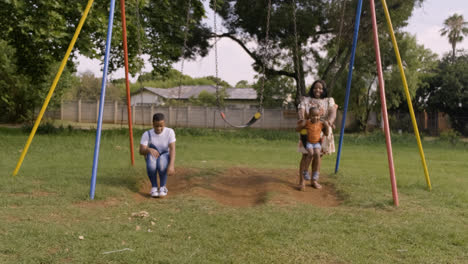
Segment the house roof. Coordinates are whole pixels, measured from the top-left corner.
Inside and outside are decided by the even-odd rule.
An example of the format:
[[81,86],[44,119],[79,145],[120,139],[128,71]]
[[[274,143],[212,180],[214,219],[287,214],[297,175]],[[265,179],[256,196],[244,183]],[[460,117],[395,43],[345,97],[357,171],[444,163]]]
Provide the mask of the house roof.
[[[198,85],[196,86],[184,86],[169,88],[160,88],[144,87],[143,89],[167,99],[188,99],[192,96],[196,98],[203,91],[214,94],[216,93],[216,87],[212,85]],[[257,95],[256,91],[252,88],[227,88],[226,91],[228,95],[227,99],[238,100],[253,100],[257,99]],[[134,94],[140,93],[139,91]],[[180,89],[180,95],[178,94]]]
[[[209,92],[210,93],[214,93],[216,92],[216,88],[214,86],[210,85],[201,85],[197,86],[184,86],[169,88],[165,89],[161,88],[155,88],[147,87],[143,88],[158,95],[167,99],[188,99],[193,96],[196,97],[203,91]],[[180,96],[179,93],[179,89],[180,91]]]
[[248,99],[253,100],[257,99],[257,91],[252,88],[230,88],[226,89],[226,91],[229,96],[229,99]]

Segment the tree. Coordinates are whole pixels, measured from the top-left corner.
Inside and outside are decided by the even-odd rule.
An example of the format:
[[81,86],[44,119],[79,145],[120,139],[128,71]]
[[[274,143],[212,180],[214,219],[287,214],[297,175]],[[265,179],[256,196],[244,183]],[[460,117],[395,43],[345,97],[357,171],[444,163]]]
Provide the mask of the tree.
[[[18,58],[15,56],[16,50],[5,41],[0,39],[0,71],[0,110],[1,114],[0,121],[3,122],[32,121],[38,109],[42,106],[43,100],[49,91],[50,85],[55,77],[55,73],[59,67],[59,62],[48,66],[52,71],[41,77],[45,80],[39,83],[34,82],[35,79],[27,74],[22,72],[19,68]],[[65,69],[55,91],[56,97],[52,97],[49,106],[54,107],[59,104],[61,95],[75,84],[76,80],[72,73],[69,69]]]
[[[296,100],[305,93],[305,76],[316,73],[315,69],[318,64],[326,63],[334,66],[325,68],[324,77],[331,76],[338,62],[342,61],[349,53],[349,49],[337,49],[336,59],[330,55],[330,61],[324,61],[323,50],[333,43],[350,43],[355,8],[340,8],[345,1],[315,0],[296,0],[296,7],[292,6],[293,1],[273,1],[270,28],[270,41],[265,43],[267,7],[265,0],[219,0],[217,10],[224,20],[225,32],[217,35],[235,40],[254,60],[254,69],[261,73],[264,67],[267,78],[275,76],[286,76],[296,80]],[[13,50],[16,75],[25,77],[28,82],[24,87],[31,98],[26,108],[33,108],[41,102],[47,86],[38,87],[45,82],[53,65],[61,60],[69,44],[87,1],[81,0],[65,2],[45,0],[18,0],[12,1],[0,0],[0,36]],[[172,63],[182,58],[192,58],[198,55],[205,56],[210,46],[208,40],[214,36],[209,27],[201,22],[206,14],[201,0],[191,0],[190,21],[186,26],[188,0],[142,0],[140,1],[127,1],[127,18],[130,71],[133,76],[139,72],[143,64],[140,55],[147,53],[155,71],[163,74],[169,71]],[[73,58],[79,52],[89,58],[103,58],[107,33],[108,7],[107,1],[96,1],[77,41]],[[120,16],[120,9],[116,7],[109,70],[113,71],[123,65],[121,42],[122,34]],[[424,0],[394,0],[389,7],[392,13],[394,29],[404,26],[416,3],[422,3]],[[298,40],[296,50],[293,15],[296,8]],[[361,36],[367,36],[370,29],[368,21],[361,29]],[[74,63],[70,59],[66,67],[74,72]],[[183,48],[185,37],[187,31],[187,46]],[[357,0],[353,0],[348,5],[354,7]],[[379,14],[379,19],[385,16]],[[24,106],[16,108],[23,110]],[[365,9],[362,16],[366,16]]]
[[[170,88],[177,87],[180,85],[216,85],[216,79],[221,87],[232,87],[229,83],[219,78],[217,79],[213,76],[209,76],[197,78],[193,78],[188,75],[181,74],[181,72],[175,69],[171,69],[165,73],[161,73],[153,71],[148,73],[144,73],[139,76],[138,80],[138,84],[132,85],[132,90],[136,90],[141,88],[142,86],[146,86],[158,88]],[[122,84],[122,89],[126,88]]]
[[[268,2],[259,0],[255,1],[240,0],[238,1],[222,1],[217,8],[219,15],[224,19],[223,24],[227,31],[218,36],[232,39],[240,45],[254,61],[253,68],[259,72],[265,71],[267,78],[274,76],[287,76],[296,80],[297,84],[297,94],[305,94],[304,69],[303,61],[306,57],[305,54],[311,54],[306,51],[301,52],[298,57],[299,61],[292,59],[296,54],[294,32],[294,24],[291,18],[294,10],[292,3],[277,2],[273,1],[273,8],[271,8],[271,17],[269,26],[267,22]],[[325,19],[327,7],[325,1],[316,0],[314,1],[298,1],[297,21],[298,27],[298,51],[307,48],[306,44],[309,38],[316,43],[321,34],[330,33],[329,25],[330,21]],[[253,42],[257,44],[257,48],[248,48],[247,43]],[[269,30],[269,42],[265,43],[267,27]],[[298,79],[296,72],[300,72],[301,78]]]
[[235,88],[248,88],[250,86],[247,80],[240,80],[242,81],[238,81],[235,86]]
[[25,103],[18,103],[18,101],[22,102],[29,100],[27,91],[29,88],[29,80],[27,76],[17,72],[17,64],[14,56],[15,50],[14,48],[8,45],[6,41],[0,39],[0,50],[3,50],[0,54],[0,111],[2,114],[0,117],[0,121],[5,122],[12,122],[19,119],[26,119],[25,113],[28,113],[28,108],[24,109]]
[[456,13],[444,20],[444,26],[441,30],[441,36],[447,35],[449,42],[452,47],[452,60],[456,59],[455,58],[456,52],[456,47],[457,43],[463,42],[464,36],[468,36],[468,22],[465,21],[463,16]]
[[[167,1],[163,0],[141,0],[139,1],[126,1],[126,11],[130,73],[134,76],[139,73],[143,66],[141,55],[145,54],[149,55],[149,60],[155,72],[164,73],[171,69],[171,65],[182,57],[193,58],[198,55],[204,56],[208,53],[210,30],[201,20],[206,16],[202,0],[192,0],[190,7],[190,21],[186,21],[189,5],[188,1],[182,0]],[[103,26],[107,23],[109,3],[105,1],[96,1],[93,7],[93,12],[84,27],[80,37],[83,41],[77,43],[80,53],[88,57],[100,59],[104,56],[107,27]],[[113,71],[123,66],[121,9],[116,7],[115,12],[109,70]],[[187,34],[187,47],[183,49],[185,30]]]
[[142,84],[149,83],[162,83],[170,85],[168,86],[165,85],[156,87],[160,88],[169,88],[174,87],[180,85],[189,85],[193,84],[193,78],[188,75],[184,75],[179,71],[175,69],[171,69],[166,72],[162,73],[157,71],[150,72],[141,74],[138,78],[138,82],[141,82]]
[[[55,65],[63,58],[86,5],[86,0],[69,1],[43,0],[18,0],[12,1],[0,0],[0,39],[5,41],[11,52],[10,63],[15,65],[13,75],[21,79],[22,92],[15,92],[14,97],[19,96],[25,100],[10,100],[5,110],[17,112],[7,114],[20,121],[27,116],[32,119],[32,112],[26,109],[33,109],[42,103],[50,85],[49,76],[55,69]],[[187,47],[182,55],[188,2],[183,0],[168,1],[162,0],[143,0],[141,1],[127,1],[127,19],[130,72],[134,75],[139,72],[143,65],[140,54],[148,54],[155,70],[161,72],[167,72],[171,64],[183,56],[189,58],[198,55],[206,55],[209,47],[208,41],[210,30],[200,22],[206,14],[201,0],[191,0],[190,19],[187,32]],[[87,57],[102,59],[105,47],[109,9],[108,1],[95,1],[75,46],[75,50],[67,64],[67,68],[71,73],[76,70],[72,58],[76,56],[78,51]],[[111,72],[118,68],[123,66],[122,35],[120,10],[117,6],[114,22],[109,68]],[[9,82],[10,90],[19,85]],[[4,96],[14,96],[10,94]]]
[[447,56],[442,59],[432,74],[427,76],[425,84],[418,92],[416,99],[420,107],[430,112],[443,112],[449,115],[451,124],[454,129],[466,136],[468,135],[468,54],[464,54],[454,59]]
[[[301,95],[306,95],[305,76],[317,74],[316,67],[321,64],[325,65],[322,79],[335,78],[335,73],[343,74],[343,70],[339,70],[350,53],[350,48],[345,48],[351,41],[357,0],[349,1],[312,0],[280,1],[272,1],[270,25],[266,25],[267,9],[267,1],[259,0],[227,0],[218,2],[217,12],[224,19],[223,24],[226,31],[217,36],[229,38],[239,44],[254,61],[253,66],[258,72],[265,70],[267,78],[274,76],[286,76],[296,80],[296,104]],[[394,28],[398,29],[405,25],[416,4],[420,4],[424,0],[397,0],[392,2],[389,8],[391,10]],[[370,19],[366,19],[369,14],[369,10],[364,8],[360,35],[365,37],[363,41],[368,41],[372,43]],[[385,21],[381,5],[378,4],[379,14],[379,25]],[[293,16],[296,16],[297,40],[297,48],[296,43]],[[267,27],[269,31],[269,42],[265,43]],[[257,48],[249,48],[249,43],[255,43]],[[323,57],[323,51],[327,51],[327,55]]]
[[[415,36],[408,33],[397,34],[398,44],[409,91],[411,98],[414,98],[417,91],[424,81],[424,77],[432,72],[437,66],[437,55],[422,45],[418,44]],[[394,52],[390,42],[389,42],[382,46],[385,48],[385,52],[381,53],[386,57],[383,60],[383,64],[385,84],[385,89],[387,101],[387,109],[392,110],[399,109],[401,105],[407,105],[406,98],[400,72]],[[380,100],[378,100],[378,107],[380,110]]]
[[[79,76],[78,81],[70,91],[68,94],[69,99],[99,100],[101,92],[102,79],[95,76],[91,71],[87,71]],[[111,100],[117,100],[121,99],[121,92],[119,88],[116,83],[112,82],[108,82],[106,88],[106,99]],[[122,86],[126,85],[123,82]]]
[[[359,41],[357,46],[348,111],[352,111],[358,122],[360,129],[367,130],[367,123],[370,112],[375,112],[380,113],[381,107],[375,60],[375,51],[372,41]],[[420,86],[424,75],[433,70],[436,65],[436,54],[427,49],[422,45],[417,44],[416,36],[406,33],[397,33],[396,36],[404,66],[405,73],[410,94],[412,98]],[[386,99],[387,107],[390,111],[399,109],[401,105],[406,105],[406,99],[399,69],[391,41],[386,33],[380,33],[388,41],[380,41],[380,45],[382,64],[384,75]],[[347,79],[347,75],[341,74],[332,80],[337,88],[330,90],[337,104],[342,107],[345,97],[345,90]],[[321,64],[319,68],[319,72],[323,72],[328,64]],[[349,65],[347,62],[343,67],[343,71],[347,72]]]
[[[11,91],[3,96],[16,99],[9,101],[9,105],[6,109],[5,115],[9,116],[9,122],[21,121],[34,118],[34,109],[41,106],[52,82],[51,72],[58,69],[57,65],[60,59],[64,55],[71,38],[71,34],[68,29],[76,17],[71,14],[75,7],[78,11],[80,3],[74,2],[60,5],[57,1],[0,1],[0,37],[10,49],[10,63],[15,65],[9,71],[10,76],[17,80],[21,79],[21,83],[16,85],[10,82],[10,86],[3,88]],[[73,72],[73,67],[68,67],[62,78],[67,78],[67,72]],[[60,83],[56,92],[60,94]],[[66,65],[70,66],[74,63],[70,62]],[[65,19],[68,16],[70,20]]]
[[[201,91],[197,98],[193,96],[189,98],[189,102],[193,105],[206,106],[217,106],[217,99],[216,94],[213,94],[203,90],[204,91]],[[221,96],[220,104],[222,102],[221,106],[222,105],[224,104],[224,101]]]
[[207,77],[202,77],[204,78],[213,82],[213,83],[225,88],[233,87],[226,81],[221,79],[221,78],[213,76],[205,76]]
[[[285,76],[276,76],[265,80],[265,83],[263,84],[261,78],[254,84],[254,88],[257,92],[257,98],[263,97],[263,105],[266,107],[280,107],[291,104],[292,96],[295,90],[293,79],[289,78]],[[263,89],[263,95],[262,92],[262,86],[264,85]]]

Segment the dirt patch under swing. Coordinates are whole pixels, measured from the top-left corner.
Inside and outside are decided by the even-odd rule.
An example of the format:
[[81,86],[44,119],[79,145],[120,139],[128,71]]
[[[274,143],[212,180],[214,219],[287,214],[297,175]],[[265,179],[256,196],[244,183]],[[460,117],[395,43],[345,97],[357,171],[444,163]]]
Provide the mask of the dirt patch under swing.
[[[176,175],[168,178],[167,186],[169,190],[168,196],[165,199],[182,194],[207,197],[213,199],[222,204],[232,206],[252,206],[270,203],[282,205],[293,204],[298,202],[312,204],[319,207],[331,207],[340,205],[340,201],[333,186],[326,176],[322,174],[320,181],[323,189],[315,189],[310,186],[310,182],[307,182],[306,191],[299,191],[297,188],[297,170],[287,169],[258,169],[235,167],[211,176],[204,176],[200,170],[189,168],[179,168],[176,168]],[[149,193],[151,186],[147,178],[141,185],[137,199],[150,199]]]

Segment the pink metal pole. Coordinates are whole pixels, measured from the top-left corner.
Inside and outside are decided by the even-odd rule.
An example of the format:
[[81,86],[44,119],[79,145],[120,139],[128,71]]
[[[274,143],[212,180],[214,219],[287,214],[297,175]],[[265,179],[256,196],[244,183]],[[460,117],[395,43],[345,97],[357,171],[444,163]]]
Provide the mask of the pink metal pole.
[[124,53],[125,75],[126,82],[127,100],[127,106],[128,120],[129,132],[130,146],[131,160],[131,164],[134,165],[134,151],[133,136],[131,112],[131,108],[130,104],[131,104],[130,98],[129,75],[128,57],[127,40],[126,23],[125,8],[125,0],[121,0],[120,3],[123,34],[123,45]]
[[394,167],[390,134],[386,102],[384,83],[381,61],[380,50],[378,36],[377,24],[375,10],[375,5],[374,0],[370,0],[370,5],[372,20],[374,43],[375,51],[376,55],[376,59],[378,78],[380,90],[381,106],[382,115],[384,123],[385,138],[386,140],[387,152],[389,167],[392,192],[395,207],[399,205],[397,188]]

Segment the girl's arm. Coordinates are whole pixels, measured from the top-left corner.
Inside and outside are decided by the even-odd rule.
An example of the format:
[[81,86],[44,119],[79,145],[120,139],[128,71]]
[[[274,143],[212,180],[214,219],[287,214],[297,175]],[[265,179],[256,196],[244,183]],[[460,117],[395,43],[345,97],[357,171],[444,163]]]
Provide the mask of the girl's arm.
[[175,142],[173,142],[169,144],[169,153],[170,159],[168,167],[168,175],[173,175],[175,174],[175,170],[174,168],[176,153]]
[[147,154],[151,154],[153,157],[158,158],[160,154],[156,149],[154,149],[142,144],[140,144],[139,154],[142,155],[146,156]]
[[300,132],[304,127],[305,129],[306,124],[306,120],[300,120],[297,122],[296,131],[296,132]]

